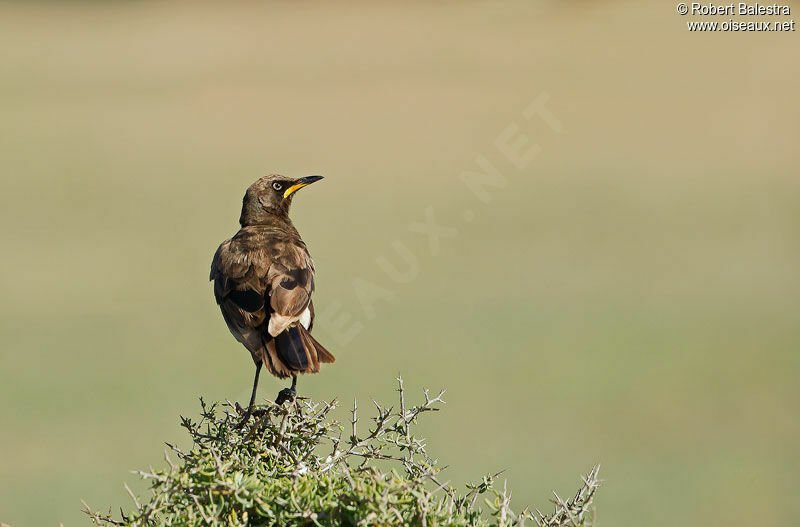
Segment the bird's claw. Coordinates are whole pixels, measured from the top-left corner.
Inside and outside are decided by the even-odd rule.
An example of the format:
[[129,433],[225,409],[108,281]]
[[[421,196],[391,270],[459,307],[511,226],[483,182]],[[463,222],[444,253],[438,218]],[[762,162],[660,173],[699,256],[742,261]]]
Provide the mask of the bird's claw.
[[250,417],[255,417],[253,418],[261,417],[269,413],[269,408],[262,408],[254,407],[246,409],[242,408],[237,401],[234,407],[236,412],[243,418],[234,426],[237,428],[241,428],[246,424]]
[[285,402],[294,400],[296,397],[296,390],[291,388],[283,388],[279,393],[274,403],[279,406]]
[[[251,410],[249,409],[242,414],[239,415],[243,415],[241,420],[235,425],[235,428],[238,429],[242,428],[248,421],[252,414]],[[242,410],[237,403],[237,412]]]

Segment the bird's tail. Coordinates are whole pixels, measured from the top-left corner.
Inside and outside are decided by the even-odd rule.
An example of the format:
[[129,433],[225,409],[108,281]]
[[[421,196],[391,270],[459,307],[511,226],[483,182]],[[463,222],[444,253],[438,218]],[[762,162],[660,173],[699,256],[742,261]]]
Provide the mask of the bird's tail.
[[304,340],[314,348],[319,362],[324,363],[331,363],[335,362],[335,357],[322,345],[318,341],[312,337],[311,333],[307,329],[301,325],[298,325],[299,332]]
[[275,338],[275,349],[279,359],[291,370],[304,373],[315,373],[319,371],[321,363],[331,363],[335,361],[335,357],[317,341],[311,335],[301,324],[287,328]]

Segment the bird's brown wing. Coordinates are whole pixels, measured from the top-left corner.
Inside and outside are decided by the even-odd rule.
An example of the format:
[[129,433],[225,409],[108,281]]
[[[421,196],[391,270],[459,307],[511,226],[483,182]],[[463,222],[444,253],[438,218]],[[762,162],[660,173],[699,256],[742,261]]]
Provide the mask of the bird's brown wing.
[[281,240],[275,240],[272,246],[273,263],[267,276],[269,290],[270,318],[268,331],[272,336],[276,336],[288,327],[298,321],[309,306],[314,288],[314,269],[313,262],[304,243],[297,237],[291,236]]
[[281,361],[272,361],[267,348],[273,339],[266,331],[271,309],[268,300],[268,287],[267,276],[272,263],[272,257],[267,242],[270,238],[269,233],[250,228],[243,228],[233,238],[222,243],[215,254],[212,262],[210,278],[214,281],[214,295],[229,329],[236,339],[248,349],[256,363],[263,362],[271,373],[282,378],[291,375],[289,370]]
[[214,281],[214,292],[216,301],[231,332],[252,354],[254,361],[259,362],[264,344],[261,328],[268,316],[265,306],[265,294],[264,280],[258,280],[258,274],[265,276],[264,262],[255,254],[250,253],[234,240],[227,240],[221,244],[215,254],[212,262],[210,279]]

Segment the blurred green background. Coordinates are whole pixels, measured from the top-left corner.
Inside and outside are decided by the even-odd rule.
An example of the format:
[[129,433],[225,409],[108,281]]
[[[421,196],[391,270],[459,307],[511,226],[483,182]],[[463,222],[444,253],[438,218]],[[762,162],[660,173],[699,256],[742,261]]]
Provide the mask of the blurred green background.
[[[183,441],[177,415],[197,415],[197,398],[247,400],[252,360],[226,330],[206,278],[216,245],[235,232],[244,188],[263,173],[324,174],[327,179],[298,194],[292,214],[317,263],[317,335],[339,358],[319,376],[300,378],[301,393],[318,398],[392,399],[396,372],[402,372],[410,390],[448,388],[446,411],[427,420],[425,431],[455,484],[505,467],[517,509],[528,503],[547,510],[550,489],[566,494],[578,488],[578,475],[600,461],[606,482],[598,501],[599,526],[790,525],[800,516],[795,483],[800,435],[800,309],[800,149],[800,48],[797,34],[690,33],[670,2],[456,2],[309,4],[305,3],[12,2],[0,4],[0,142],[3,300],[0,309],[0,520],[16,527],[90,524],[79,511],[81,498],[97,509],[129,504],[122,482],[136,482],[128,470],[159,464],[164,441]],[[459,179],[482,155],[507,179],[484,203]],[[542,152],[522,170],[514,167],[495,146],[503,130],[525,134]],[[409,224],[424,223],[426,211],[458,234],[441,238],[437,253]],[[522,111],[541,94],[564,130],[557,134],[539,118],[525,119]],[[382,258],[402,271],[398,242],[412,255],[416,270],[401,284],[381,269]],[[263,376],[260,395],[271,398],[284,383]],[[366,304],[357,295],[364,283],[380,298]]]

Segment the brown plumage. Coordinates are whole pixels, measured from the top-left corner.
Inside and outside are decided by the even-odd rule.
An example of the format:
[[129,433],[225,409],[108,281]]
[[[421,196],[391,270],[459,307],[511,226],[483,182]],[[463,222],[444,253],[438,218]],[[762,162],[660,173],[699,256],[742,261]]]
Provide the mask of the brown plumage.
[[279,401],[295,396],[296,376],[302,373],[318,373],[321,363],[334,362],[335,357],[311,336],[314,314],[311,296],[314,290],[314,264],[305,244],[289,218],[288,213],[295,191],[322,178],[318,176],[291,178],[270,174],[261,178],[248,188],[243,200],[239,232],[219,246],[212,261],[210,279],[214,281],[214,294],[228,327],[235,338],[249,350],[256,365],[256,373],[250,405],[243,421],[247,419],[254,403],[260,369],[264,364],[269,372],[280,378],[293,377],[292,389],[282,392]]

